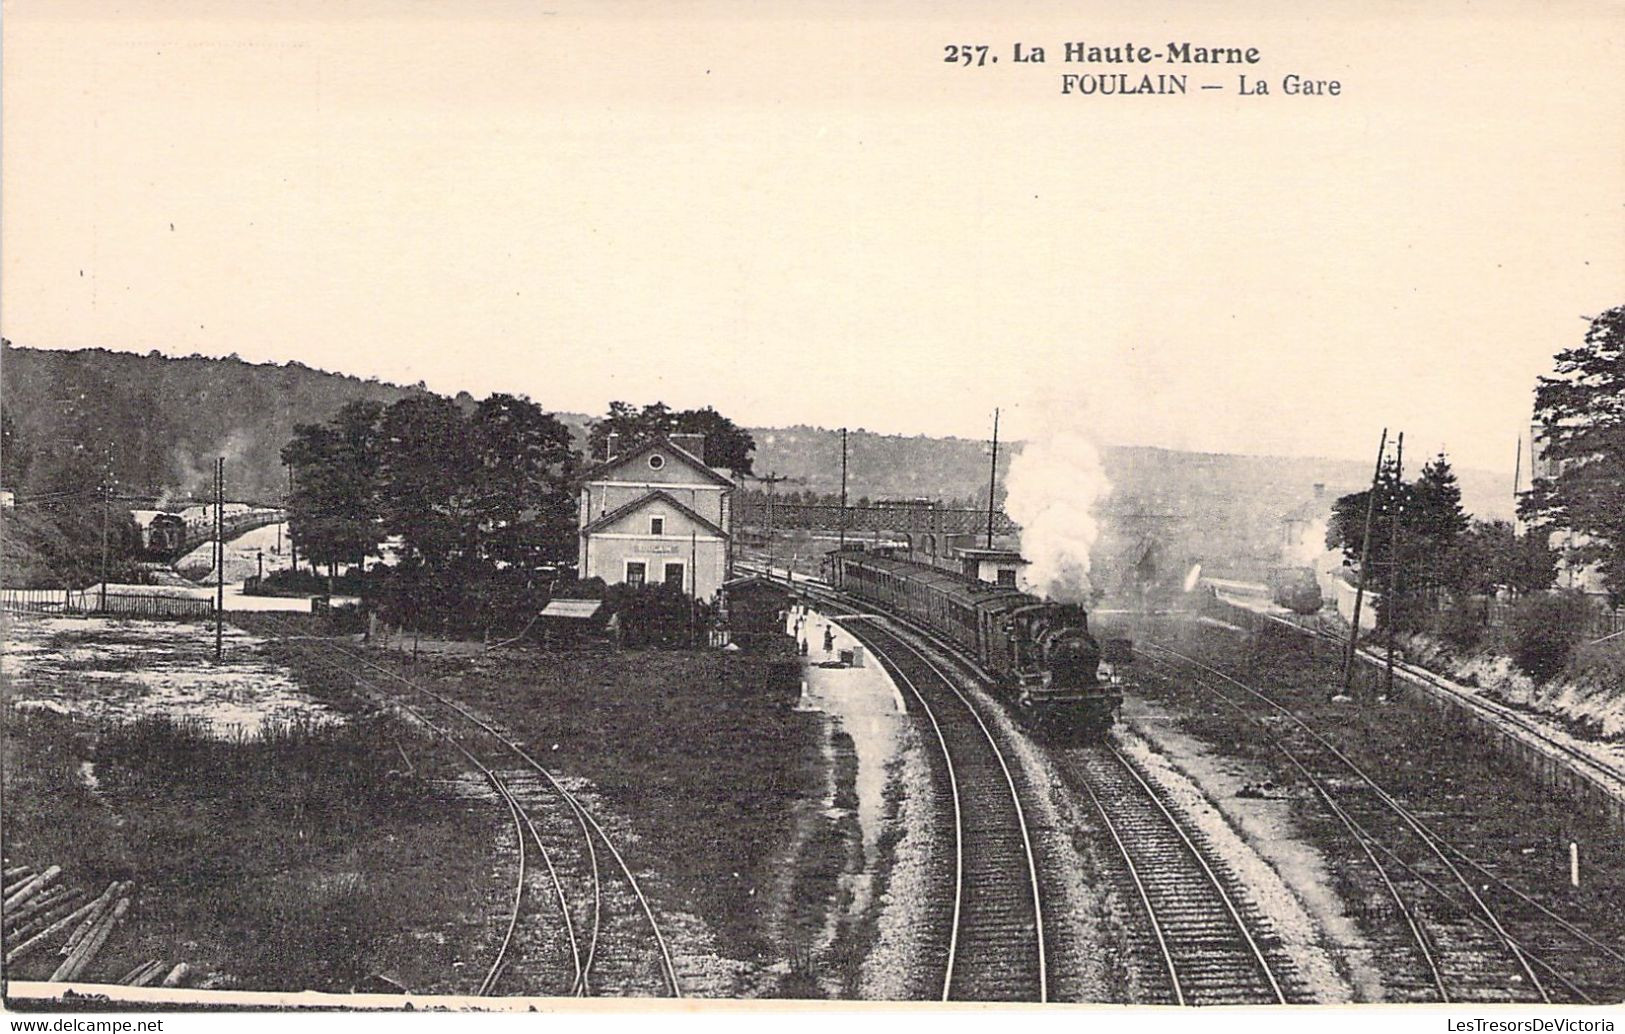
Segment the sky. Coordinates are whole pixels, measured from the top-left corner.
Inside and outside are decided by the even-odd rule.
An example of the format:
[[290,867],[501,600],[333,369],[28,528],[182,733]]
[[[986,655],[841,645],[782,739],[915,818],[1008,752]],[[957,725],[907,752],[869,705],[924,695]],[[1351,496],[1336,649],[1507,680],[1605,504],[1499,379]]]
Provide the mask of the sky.
[[[804,423],[983,438],[996,405],[1012,439],[1047,434],[1057,414],[1101,441],[1229,452],[1368,458],[1383,426],[1407,431],[1407,450],[1447,449],[1459,465],[1510,471],[1537,377],[1585,333],[1584,317],[1625,301],[1625,6],[1620,3],[1271,4],[968,4],[454,3],[236,4],[15,0],[4,4],[3,169],[0,173],[0,328],[15,344],[284,360],[447,391],[526,393],[550,409],[601,413],[610,399],[715,407],[747,426]],[[1259,48],[1254,66],[1065,65],[1064,43],[1179,42]],[[1064,96],[1063,73],[1187,73],[1187,96]],[[1341,82],[1338,97],[1281,95],[1287,73]],[[966,68],[944,62],[946,45],[986,43],[1000,62]],[[1015,64],[1012,43],[1044,46],[1046,64]],[[1269,84],[1270,97],[1238,95],[1238,74]]]

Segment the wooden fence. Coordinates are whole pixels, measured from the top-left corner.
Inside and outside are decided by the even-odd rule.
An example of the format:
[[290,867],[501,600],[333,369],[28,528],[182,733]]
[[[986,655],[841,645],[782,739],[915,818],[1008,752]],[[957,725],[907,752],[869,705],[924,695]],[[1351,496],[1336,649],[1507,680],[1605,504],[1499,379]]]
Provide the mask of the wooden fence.
[[191,618],[212,616],[214,609],[213,600],[195,597],[121,591],[110,591],[104,594],[96,590],[30,589],[0,589],[0,610],[19,613],[80,614],[105,613],[147,618]]

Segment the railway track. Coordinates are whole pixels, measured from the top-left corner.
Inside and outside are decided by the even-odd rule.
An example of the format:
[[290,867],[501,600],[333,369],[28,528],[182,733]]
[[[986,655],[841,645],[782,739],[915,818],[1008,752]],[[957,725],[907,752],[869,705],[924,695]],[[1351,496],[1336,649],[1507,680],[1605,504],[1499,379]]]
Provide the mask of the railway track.
[[[1398,659],[1394,666],[1400,674],[1449,696],[1456,703],[1471,710],[1490,723],[1510,728],[1538,742],[1545,751],[1557,756],[1565,764],[1596,783],[1618,789],[1623,785],[1620,775],[1575,746],[1551,736],[1538,724],[1510,707],[1484,697],[1465,697],[1433,672]],[[1284,628],[1335,646],[1340,652],[1347,648],[1346,638],[1276,615],[1254,611],[1221,596],[1221,600],[1277,627]],[[1385,660],[1380,654],[1363,645],[1357,650],[1357,658],[1371,665],[1381,665]]]
[[[529,978],[530,992],[558,995],[659,994],[681,997],[682,991],[668,944],[636,876],[607,832],[578,796],[513,738],[457,701],[333,641],[294,640],[295,629],[274,619],[263,619],[284,634],[281,641],[315,662],[334,668],[449,743],[486,778],[513,821],[517,855],[515,885],[498,948],[477,994],[495,994],[507,975],[518,972]],[[525,902],[543,896],[531,886],[532,855],[527,840],[547,871],[546,895],[551,901],[525,912]],[[528,956],[520,949],[518,931],[529,927],[536,948]],[[411,702],[384,684],[401,685],[412,692]],[[557,912],[557,924],[546,921],[546,912]]]
[[1523,1001],[1591,1003],[1619,996],[1625,952],[1584,930],[1582,917],[1563,914],[1559,902],[1545,902],[1515,886],[1440,833],[1337,746],[1269,694],[1198,659],[1158,644],[1144,644],[1151,657],[1251,724],[1316,796],[1357,845],[1384,893],[1369,908],[1392,929],[1405,929],[1410,955],[1405,989],[1413,999],[1485,1002]]
[[1159,961],[1160,976],[1166,977],[1167,1005],[1286,1004],[1289,999],[1285,964],[1268,953],[1263,942],[1274,939],[1263,920],[1240,893],[1233,880],[1224,876],[1207,860],[1210,853],[1200,834],[1189,831],[1152,785],[1114,745],[1106,744],[1066,751],[1069,780],[1090,800],[1124,864],[1125,897],[1137,900],[1146,917],[1149,936],[1140,946],[1144,955]]
[[[1308,1000],[1296,987],[1291,963],[1274,950],[1275,935],[1236,880],[1214,858],[1210,845],[1114,745],[1107,743],[1056,751],[1064,779],[1096,809],[1112,849],[1125,863],[1117,875],[1123,900],[1137,904],[1147,920],[1134,945],[1145,963],[1144,983],[1165,988],[1159,1004],[1192,1005],[1229,1004],[1285,1004]],[[898,638],[920,637],[951,658],[962,677],[984,687],[988,680],[969,657],[919,631],[911,630]]]
[[[1116,748],[1108,744],[1061,751],[1066,778],[1091,802],[1124,866],[1119,875],[1126,900],[1138,902],[1146,917],[1140,949],[1154,971],[1148,979],[1165,987],[1162,1002],[1181,1005],[1226,1004],[1281,1004],[1293,999],[1290,965],[1271,950],[1273,932],[1247,900],[1235,880],[1209,860],[1212,853],[1201,834],[1188,829],[1185,821]],[[872,618],[841,619],[857,636],[885,659],[907,656],[914,671],[893,672],[918,697],[924,671],[936,695],[952,692],[958,707],[972,711],[985,739],[992,741],[992,734],[956,681],[967,680],[985,686],[987,678],[969,657],[904,621],[905,632],[880,632]],[[843,610],[859,604],[825,586],[801,586],[812,594]],[[955,674],[947,673],[913,640],[917,638],[954,660]],[[922,699],[939,732],[941,724],[931,703]],[[1040,901],[1035,865],[1032,870],[1034,904]],[[1019,800],[1012,783],[1005,792]]]
[[918,702],[936,737],[946,773],[947,805],[953,819],[954,851],[953,899],[941,989],[942,1000],[977,1001],[1048,1001],[1048,979],[1042,898],[1031,837],[1021,799],[1003,751],[974,704],[928,656],[866,616],[842,616],[840,621]]

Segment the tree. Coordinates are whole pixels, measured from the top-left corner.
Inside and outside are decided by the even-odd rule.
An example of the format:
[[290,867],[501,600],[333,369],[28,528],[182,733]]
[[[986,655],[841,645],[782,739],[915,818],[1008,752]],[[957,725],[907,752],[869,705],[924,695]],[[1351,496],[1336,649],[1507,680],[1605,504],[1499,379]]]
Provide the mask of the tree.
[[1547,536],[1540,533],[1518,535],[1510,521],[1474,521],[1460,539],[1449,559],[1450,573],[1449,583],[1460,593],[1474,595],[1490,595],[1503,585],[1522,595],[1543,592],[1555,582],[1557,553],[1547,545]]
[[26,483],[31,461],[31,451],[18,431],[10,412],[0,411],[0,487],[16,490]]
[[472,508],[480,529],[482,556],[510,567],[532,569],[538,562],[563,560],[575,555],[575,511],[569,484],[578,462],[567,427],[530,400],[495,393],[478,404],[469,422],[469,440],[474,462],[470,495]]
[[[1382,594],[1378,615],[1381,622],[1396,621],[1401,628],[1416,625],[1429,590],[1442,587],[1460,589],[1453,581],[1461,571],[1454,561],[1457,544],[1469,522],[1460,505],[1460,490],[1446,457],[1441,453],[1424,466],[1416,482],[1402,482],[1395,460],[1384,461],[1378,480],[1367,564],[1367,587]],[[1358,564],[1365,547],[1365,517],[1371,489],[1337,498],[1328,525],[1326,548],[1342,550],[1349,564]],[[1399,525],[1397,554],[1393,546],[1393,521],[1397,513]],[[1393,574],[1393,598],[1389,599],[1389,574]]]
[[327,424],[296,424],[293,438],[281,449],[281,458],[294,471],[294,490],[288,500],[290,535],[309,561],[332,568],[341,563],[359,564],[376,549],[383,537],[379,506],[382,404],[361,400],[345,404]]
[[752,473],[752,454],[755,444],[751,435],[710,407],[698,410],[674,411],[661,402],[647,404],[640,410],[622,401],[610,402],[609,414],[591,425],[588,437],[588,454],[597,459],[606,454],[609,435],[616,434],[619,450],[624,451],[652,438],[677,433],[705,435],[703,460],[707,465],[728,469],[737,475]]
[[1556,353],[1555,376],[1539,378],[1534,413],[1540,428],[1539,446],[1542,459],[1555,467],[1555,476],[1536,478],[1530,491],[1520,500],[1520,516],[1547,527],[1570,529],[1583,538],[1568,557],[1572,564],[1599,564],[1613,603],[1625,602],[1625,306],[1618,306],[1592,319],[1582,345]]
[[402,538],[402,559],[421,562],[434,571],[444,572],[454,558],[465,555],[477,545],[477,520],[469,474],[475,463],[468,423],[454,402],[443,397],[426,394],[403,398],[384,411],[381,428],[380,498],[382,522],[387,531]]
[[1469,519],[1461,505],[1461,489],[1446,457],[1442,452],[1425,464],[1417,481],[1413,483],[1411,504],[1415,507],[1410,523],[1412,532],[1434,547],[1444,548],[1454,543],[1469,526]]
[[730,470],[736,477],[752,473],[752,456],[755,446],[753,436],[708,406],[703,409],[686,411],[676,414],[676,430],[681,433],[705,435],[704,460],[708,465]]

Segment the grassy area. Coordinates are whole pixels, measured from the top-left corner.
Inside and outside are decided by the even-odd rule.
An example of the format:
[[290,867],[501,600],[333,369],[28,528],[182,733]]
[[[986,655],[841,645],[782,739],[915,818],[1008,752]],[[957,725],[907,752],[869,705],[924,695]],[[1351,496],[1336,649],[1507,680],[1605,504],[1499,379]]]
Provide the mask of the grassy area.
[[[267,724],[257,734],[221,737],[219,728],[160,717],[61,715],[43,709],[9,710],[4,731],[5,842],[8,864],[62,865],[65,880],[97,892],[114,878],[138,884],[131,914],[84,979],[113,979],[149,959],[189,962],[198,987],[346,990],[382,971],[416,991],[470,993],[491,959],[512,884],[506,811],[484,798],[459,757],[359,694],[352,663],[323,663],[318,642],[305,640],[247,648],[325,709],[312,722]],[[374,649],[376,660],[443,689],[503,722],[562,776],[584,780],[638,871],[658,912],[696,914],[706,925],[702,943],[673,945],[679,955],[710,954],[768,966],[785,953],[764,921],[775,884],[772,860],[784,852],[795,806],[824,787],[817,716],[794,711],[797,685],[782,663],[714,651],[624,651],[581,649],[429,657]],[[335,629],[325,618],[279,616],[261,632],[329,636]],[[83,681],[98,672],[45,668],[69,656],[50,645],[29,678]],[[23,980],[48,977],[58,958],[40,953],[10,974]],[[119,655],[100,667],[143,666],[149,659]],[[151,663],[178,661],[154,645]],[[54,699],[35,684],[28,699]]]
[[722,953],[734,959],[772,962],[782,949],[768,935],[766,893],[775,884],[769,863],[792,833],[794,805],[823,787],[817,716],[794,711],[795,688],[771,685],[773,664],[718,651],[579,649],[513,651],[483,656],[419,658],[374,650],[377,661],[437,687],[497,718],[561,774],[590,780],[596,793],[638,836],[629,852],[631,864],[653,874],[647,889],[660,909],[693,912],[707,923]]
[[[44,712],[11,712],[4,726],[5,842],[9,864],[62,865],[64,880],[98,891],[112,879],[134,880],[137,889],[129,917],[84,977],[113,980],[147,958],[189,962],[203,986],[344,991],[374,972],[388,970],[415,990],[462,990],[454,963],[469,958],[471,974],[488,957],[489,923],[470,923],[470,891],[501,893],[490,878],[495,810],[441,796],[430,780],[456,774],[438,766],[418,733],[385,718],[359,718],[345,724],[268,726],[260,735],[226,740],[209,737],[201,726],[156,719],[97,726]],[[11,977],[44,979],[59,961],[52,950],[21,961]],[[403,751],[416,759],[415,772],[404,773]]]

